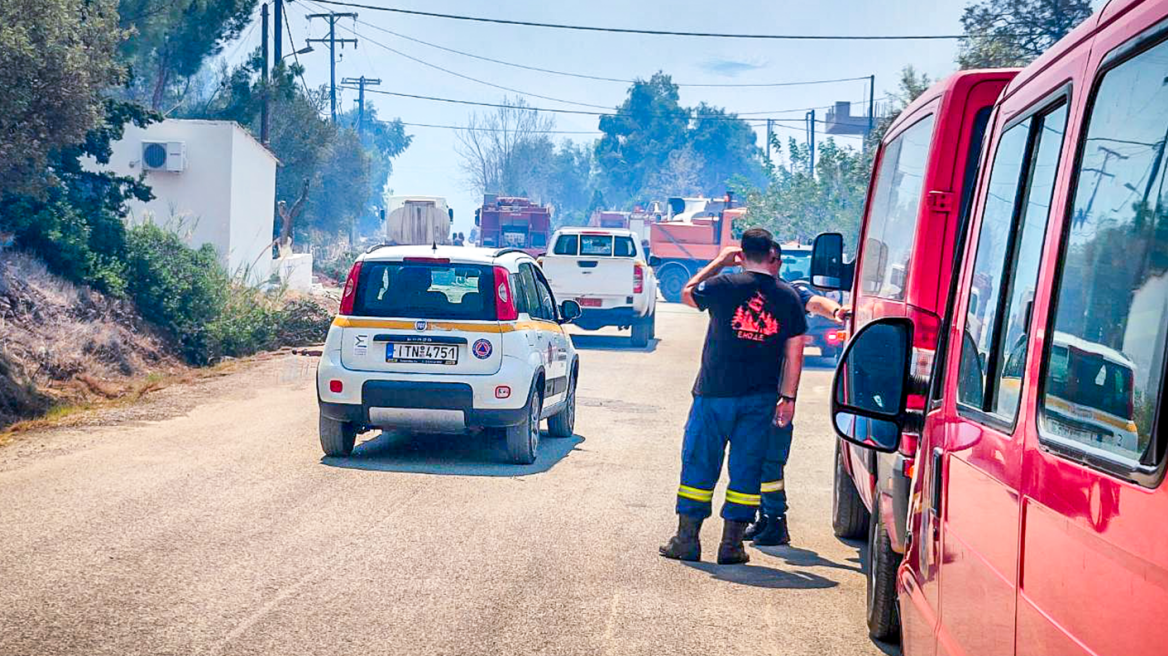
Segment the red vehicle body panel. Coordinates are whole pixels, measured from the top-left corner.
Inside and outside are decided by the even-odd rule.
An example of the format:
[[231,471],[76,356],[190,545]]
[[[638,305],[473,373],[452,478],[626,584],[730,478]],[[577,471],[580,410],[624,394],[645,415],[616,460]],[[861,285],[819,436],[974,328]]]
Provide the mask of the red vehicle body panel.
[[[1003,93],[989,131],[953,307],[943,369],[938,369],[940,398],[929,405],[920,442],[920,454],[909,521],[911,543],[897,575],[905,655],[1090,654],[1136,656],[1168,653],[1168,624],[1162,616],[1168,602],[1168,496],[1163,474],[1164,459],[1161,454],[1156,474],[1138,480],[1061,453],[1040,439],[1045,355],[1056,339],[1051,320],[1068,228],[1073,225],[1077,170],[1089,144],[1085,140],[1093,98],[1105,66],[1168,36],[1168,0],[1115,0],[1022,71]],[[998,425],[957,404],[963,342],[975,284],[974,268],[978,237],[989,197],[989,175],[1005,131],[1065,101],[1066,120],[1050,203],[1024,346],[1029,353],[1021,377],[1014,425]],[[1155,432],[1162,441],[1163,417],[1157,414]]]
[[523,250],[534,257],[546,253],[551,230],[551,209],[537,204],[526,198],[510,197],[499,197],[485,203],[479,212],[478,220],[479,228],[478,245],[493,248],[515,247]]
[[[1012,70],[960,72],[934,85],[911,104],[890,127],[878,152],[860,237],[852,295],[854,314],[850,335],[873,319],[908,316],[934,329],[919,332],[918,348],[930,351],[936,347],[935,317],[945,313],[962,198],[974,181],[966,176],[967,167],[976,165],[976,158],[970,158],[970,149],[979,150],[981,145],[972,128],[979,112],[991,107],[1016,72]],[[860,279],[868,258],[882,257],[877,248],[868,248],[871,213],[879,180],[878,173],[889,144],[931,115],[934,122],[916,219],[916,244],[911,247],[902,298],[893,300],[865,291]],[[873,512],[884,512],[894,549],[903,550],[903,512],[895,513],[890,499],[884,499],[879,510],[876,506],[877,487],[874,454],[866,449],[845,444],[841,445],[847,468],[866,507]]]

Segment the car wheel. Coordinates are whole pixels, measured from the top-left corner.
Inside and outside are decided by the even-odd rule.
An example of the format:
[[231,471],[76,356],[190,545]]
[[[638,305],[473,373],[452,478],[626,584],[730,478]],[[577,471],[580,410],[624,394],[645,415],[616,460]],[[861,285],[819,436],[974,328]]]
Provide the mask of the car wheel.
[[839,440],[837,439],[835,449],[835,463],[832,502],[832,520],[833,532],[837,537],[847,539],[863,538],[868,527],[869,514],[852,480],[843,463]]
[[870,636],[874,639],[884,642],[899,642],[900,625],[897,606],[896,573],[901,556],[893,550],[880,512],[876,511],[870,522],[868,549],[867,577],[867,620]]
[[355,426],[349,423],[333,420],[321,415],[319,419],[319,436],[322,449],[325,455],[329,457],[344,457],[350,455],[354,447],[357,432]]
[[577,374],[575,369],[569,379],[564,408],[548,419],[548,432],[550,436],[559,437],[571,437],[574,433],[574,424],[576,412],[576,398]]
[[505,428],[507,450],[510,461],[517,464],[531,464],[535,461],[539,446],[542,400],[539,391],[540,386],[535,384],[528,400],[526,418],[522,423]]
[[665,299],[670,302],[677,303],[681,302],[682,292],[690,277],[682,266],[678,265],[671,265],[663,270],[658,280],[660,292]]
[[637,320],[632,327],[631,341],[634,347],[639,348],[643,348],[647,347],[653,330],[653,325],[655,322],[655,315],[652,314],[645,318]]

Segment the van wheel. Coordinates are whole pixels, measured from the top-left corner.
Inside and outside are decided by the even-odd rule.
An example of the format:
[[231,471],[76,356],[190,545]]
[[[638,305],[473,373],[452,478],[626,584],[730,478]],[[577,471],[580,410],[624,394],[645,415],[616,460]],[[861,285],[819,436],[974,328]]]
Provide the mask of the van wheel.
[[868,546],[867,581],[867,621],[870,637],[883,642],[899,642],[900,625],[897,606],[896,575],[900,557],[892,548],[890,539],[883,523],[881,514],[878,510],[870,522]]
[[643,348],[647,347],[654,329],[655,317],[654,313],[645,318],[637,320],[632,327],[632,333],[631,337],[632,345],[637,348]]
[[576,412],[576,399],[577,373],[575,368],[569,380],[564,407],[559,412],[548,419],[548,432],[550,436],[559,437],[571,437],[574,433],[574,424]]
[[531,464],[535,461],[539,446],[542,401],[539,391],[540,383],[534,384],[528,401],[526,417],[522,423],[505,428],[505,437],[509,460],[516,464]]
[[321,415],[319,419],[319,436],[322,449],[325,455],[329,457],[345,457],[350,455],[355,444],[357,430],[352,424],[333,420]]
[[837,438],[835,449],[835,463],[832,502],[832,520],[833,532],[837,537],[847,539],[858,539],[864,537],[868,526],[869,514],[862,501],[849,474],[843,464],[842,455],[839,441]]

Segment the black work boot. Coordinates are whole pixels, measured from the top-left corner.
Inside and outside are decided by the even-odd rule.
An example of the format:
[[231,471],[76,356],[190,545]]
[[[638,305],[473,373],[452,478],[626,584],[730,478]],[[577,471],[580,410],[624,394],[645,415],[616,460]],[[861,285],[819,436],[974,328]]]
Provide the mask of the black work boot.
[[751,524],[744,534],[744,541],[753,541],[756,535],[765,532],[769,518],[765,515],[759,513],[756,518],[755,522]]
[[754,536],[753,541],[756,546],[774,546],[789,545],[790,539],[785,515],[770,517],[763,516],[759,523],[765,522],[765,528]]
[[750,561],[743,544],[743,537],[748,524],[744,522],[725,520],[723,534],[717,557],[717,564],[743,564]]
[[666,545],[659,547],[659,554],[667,558],[685,561],[701,561],[701,547],[699,538],[700,530],[703,520],[682,514],[678,514],[679,522],[677,534],[669,540]]

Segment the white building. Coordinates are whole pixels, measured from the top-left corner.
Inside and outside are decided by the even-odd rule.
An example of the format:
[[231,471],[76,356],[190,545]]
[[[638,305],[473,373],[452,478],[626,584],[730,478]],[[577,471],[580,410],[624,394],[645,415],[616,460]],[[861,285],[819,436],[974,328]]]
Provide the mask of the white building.
[[169,119],[143,128],[127,125],[123,139],[115,143],[109,165],[104,168],[122,175],[137,176],[144,172],[155,197],[150,203],[130,201],[131,221],[135,223],[151,221],[183,235],[192,247],[212,243],[229,273],[246,277],[252,283],[266,282],[273,270],[271,250],[275,217],[275,191],[277,160],[271,152],[239,125],[230,121],[184,120]]

